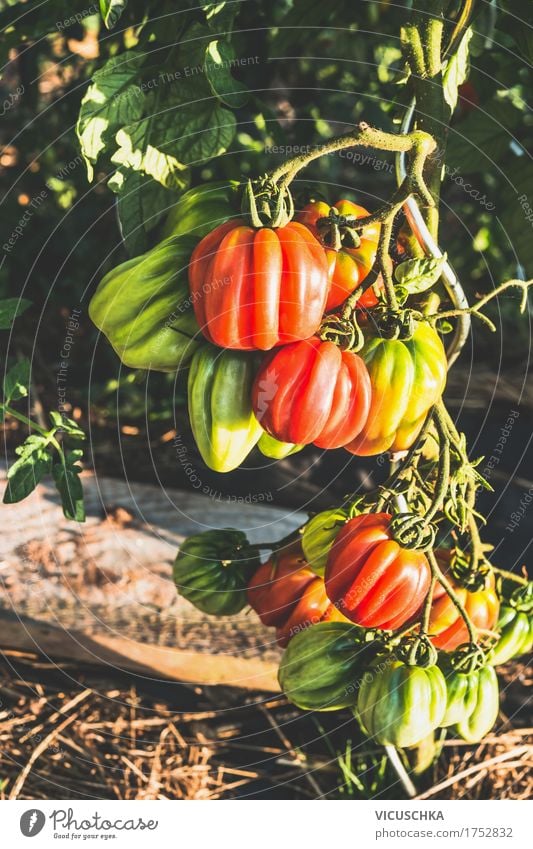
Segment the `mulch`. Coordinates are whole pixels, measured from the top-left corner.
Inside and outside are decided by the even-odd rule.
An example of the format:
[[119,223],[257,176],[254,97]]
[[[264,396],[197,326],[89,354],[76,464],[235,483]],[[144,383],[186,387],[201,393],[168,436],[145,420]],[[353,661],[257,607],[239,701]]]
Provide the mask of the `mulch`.
[[[204,688],[130,678],[106,680],[100,671],[50,663],[29,654],[6,652],[0,658],[0,799],[213,799],[406,798],[398,775],[380,748],[364,740],[349,712],[310,715],[297,710],[284,699],[247,695],[230,688]],[[533,728],[527,727],[529,719],[526,695],[532,676],[527,667],[513,663],[503,671],[503,710],[497,730],[476,747],[446,738],[438,761],[421,775],[411,774],[420,799],[530,798],[533,788]]]

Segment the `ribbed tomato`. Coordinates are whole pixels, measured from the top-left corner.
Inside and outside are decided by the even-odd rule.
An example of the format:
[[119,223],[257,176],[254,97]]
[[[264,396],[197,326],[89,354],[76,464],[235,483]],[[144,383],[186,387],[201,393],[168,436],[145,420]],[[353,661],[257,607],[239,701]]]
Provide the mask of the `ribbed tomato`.
[[333,342],[323,342],[316,337],[282,347],[269,356],[259,370],[253,385],[252,395],[254,412],[262,427],[275,438],[284,442],[303,444],[313,443],[321,448],[329,449],[343,446],[354,439],[366,423],[371,401],[370,379],[365,364],[357,354],[340,350]]
[[[317,201],[307,204],[296,217],[320,240],[324,247],[328,263],[328,269],[331,285],[326,306],[328,311],[340,305],[365,279],[374,264],[380,231],[380,224],[373,224],[363,230],[360,236],[359,247],[349,247],[349,236],[340,236],[341,242],[338,251],[332,244],[331,229],[317,226],[319,219],[332,218],[333,222],[343,216],[349,216],[357,218],[366,218],[370,213],[365,208],[348,200],[340,200],[332,206],[322,201]],[[358,301],[359,306],[368,308],[376,305],[378,301],[371,286]]]
[[196,318],[205,336],[214,343],[225,348],[269,350],[275,346],[310,337],[318,329],[325,309],[329,286],[326,257],[321,246],[307,228],[295,221],[276,229],[265,227],[256,230],[239,219],[226,222],[204,237],[194,250],[189,268],[189,282]]
[[352,453],[361,456],[369,456],[388,451],[395,452],[408,450],[415,441],[431,407],[441,396],[446,382],[447,362],[445,350],[437,333],[430,325],[420,322],[416,326],[412,336],[409,340],[391,339],[374,336],[370,332],[360,353],[369,371],[372,391],[372,403],[367,422],[355,440],[345,447]]
[[249,604],[258,615],[264,625],[275,627],[278,643],[284,647],[295,634],[320,621],[346,621],[345,617],[332,605],[326,594],[323,580],[313,573],[304,559],[300,543],[297,542],[285,547],[283,551],[260,566],[253,576],[248,586],[247,596]]
[[[433,635],[431,639],[434,645],[441,650],[450,651],[469,641],[469,635],[465,622],[451,599],[441,585],[437,583],[433,597],[429,627],[429,633]],[[461,587],[448,575],[450,582],[476,629],[485,630],[491,630],[497,622],[499,610],[499,600],[495,590],[494,576],[491,572],[485,588],[472,592]],[[441,567],[446,568],[450,558],[449,552],[441,550],[436,553]]]
[[346,523],[339,532],[330,550],[326,567],[325,578],[326,591],[333,604],[350,620],[364,627],[395,630],[406,623],[419,609],[429,589],[431,574],[426,556],[421,552],[403,548],[391,538],[389,527],[391,516],[386,513],[359,515]]

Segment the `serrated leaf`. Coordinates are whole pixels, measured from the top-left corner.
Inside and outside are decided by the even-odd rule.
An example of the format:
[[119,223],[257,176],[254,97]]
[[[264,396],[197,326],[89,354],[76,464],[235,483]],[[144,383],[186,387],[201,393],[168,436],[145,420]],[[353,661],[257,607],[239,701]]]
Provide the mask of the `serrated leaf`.
[[437,282],[441,275],[446,256],[440,258],[426,257],[407,260],[398,265],[395,271],[395,279],[401,289],[411,294],[417,294],[425,291],[430,288]]
[[231,73],[231,68],[236,61],[236,56],[232,45],[227,40],[217,39],[211,41],[206,47],[205,61],[206,77],[214,94],[227,105],[236,108],[240,108],[247,102],[249,94],[246,86],[234,78]]
[[65,463],[55,463],[52,469],[52,472],[56,487],[61,497],[63,512],[66,518],[81,522],[85,521],[86,513],[83,498],[83,490],[79,475],[82,470],[73,460],[79,459],[79,452],[70,452],[65,458]]
[[65,415],[53,410],[48,413],[53,426],[72,437],[80,439],[85,439],[85,433],[76,422]]
[[2,501],[7,504],[20,502],[31,493],[50,468],[51,464],[51,457],[46,448],[46,440],[44,436],[31,435],[16,451],[20,458],[12,464],[7,473],[8,482]]
[[157,115],[151,115],[133,125],[129,125],[118,131],[116,138],[119,148],[112,157],[112,162],[131,170],[148,176],[155,180],[163,186],[176,188],[184,183],[180,178],[180,173],[185,167],[171,151],[171,136],[175,129],[175,124],[171,111],[166,111]]
[[112,29],[119,20],[127,5],[128,0],[100,0],[100,9],[102,18],[107,29]]
[[16,317],[23,313],[31,304],[29,300],[22,298],[9,298],[0,300],[0,330],[10,329]]
[[94,178],[93,166],[121,126],[141,117],[146,98],[139,86],[135,82],[145,58],[144,54],[132,50],[112,58],[93,76],[93,80],[82,101],[76,129],[81,148],[87,167],[89,182]]
[[[220,106],[207,87],[196,82],[192,85],[182,84],[179,99],[167,102],[150,116],[124,128],[117,133],[117,142],[121,145],[111,160],[117,164],[151,177],[166,187],[181,188],[185,185],[183,172],[189,164],[198,164],[223,153],[232,141],[235,133],[235,120],[233,113]],[[185,99],[188,91],[191,99]]]
[[458,98],[458,88],[466,80],[468,73],[469,44],[473,34],[472,28],[470,26],[465,32],[459,44],[456,52],[450,57],[443,74],[443,91],[444,97],[452,112],[455,110]]
[[30,379],[30,372],[31,366],[28,359],[23,359],[14,364],[4,377],[3,390],[3,403],[7,405],[11,402],[27,396]]
[[132,257],[147,251],[148,245],[148,234],[159,222],[177,200],[179,195],[176,191],[166,188],[156,181],[137,172],[118,169],[108,183],[109,187],[117,194],[117,209],[121,234],[127,250]]

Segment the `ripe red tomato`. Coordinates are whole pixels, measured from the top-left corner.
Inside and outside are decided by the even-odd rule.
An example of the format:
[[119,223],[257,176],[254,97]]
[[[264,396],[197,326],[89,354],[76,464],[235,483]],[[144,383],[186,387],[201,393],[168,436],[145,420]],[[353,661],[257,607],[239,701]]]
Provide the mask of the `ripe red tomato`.
[[323,342],[316,337],[282,347],[268,357],[255,378],[252,393],[253,408],[257,419],[265,430],[280,441],[301,444],[313,443],[319,447],[327,449],[340,447],[352,441],[366,423],[371,401],[370,379],[364,361],[356,354],[340,350],[333,342]]
[[261,565],[252,578],[248,586],[247,596],[249,604],[258,615],[264,625],[276,627],[277,641],[284,647],[295,634],[320,621],[346,621],[345,617],[332,605],[326,594],[323,580],[310,570],[304,558],[300,543],[298,542],[286,547],[280,554]]
[[[431,639],[434,645],[441,650],[451,651],[470,640],[465,622],[451,599],[441,585],[437,583],[433,597],[429,627],[429,633],[433,635]],[[486,588],[471,592],[462,587],[448,575],[448,578],[476,629],[489,630],[493,628],[497,622],[500,604],[495,589],[494,577],[491,572]],[[437,559],[445,571],[450,559],[451,552],[440,549],[437,553]]]
[[353,622],[364,627],[393,630],[402,626],[415,614],[422,604],[430,586],[431,574],[428,560],[422,552],[403,548],[391,538],[389,527],[391,516],[385,513],[360,515],[350,520],[341,528],[330,550],[325,575],[326,592],[335,606]]
[[[327,229],[322,229],[317,226],[317,221],[322,218],[326,218],[331,214],[335,216],[353,216],[357,218],[367,217],[370,213],[364,208],[348,200],[340,200],[332,206],[322,201],[317,201],[307,204],[296,217],[320,240],[324,247],[328,263],[328,269],[331,285],[326,306],[327,311],[339,306],[366,278],[375,260],[380,231],[380,224],[372,224],[360,233],[360,243],[358,247],[349,247],[347,241],[336,251],[331,245],[331,238]],[[358,306],[369,308],[376,305],[378,301],[372,286],[358,300]]]
[[293,222],[276,229],[265,227],[255,230],[240,219],[226,222],[204,237],[193,252],[189,268],[189,282],[196,318],[204,334],[209,340],[222,347],[249,350],[257,349],[268,350],[275,346],[310,337],[318,329],[325,309],[329,286],[326,258],[320,244],[302,224]]

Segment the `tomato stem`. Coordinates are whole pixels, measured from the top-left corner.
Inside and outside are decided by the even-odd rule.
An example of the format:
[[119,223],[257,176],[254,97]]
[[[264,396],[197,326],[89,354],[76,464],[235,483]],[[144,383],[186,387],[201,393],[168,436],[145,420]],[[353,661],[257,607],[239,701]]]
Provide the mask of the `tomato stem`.
[[475,316],[483,321],[494,333],[497,329],[494,323],[486,316],[480,310],[493,299],[498,297],[505,291],[510,288],[519,288],[523,291],[520,306],[520,312],[523,314],[527,306],[529,289],[533,284],[533,279],[525,281],[514,279],[505,282],[484,296],[475,304],[467,309],[455,309],[447,310],[427,316],[428,320],[433,324],[437,321],[468,314]]
[[448,580],[442,572],[438,564],[434,551],[427,551],[427,556],[431,566],[432,572],[454,604],[464,621],[468,631],[469,637],[471,643],[476,643],[476,635],[474,626],[464,606]]

